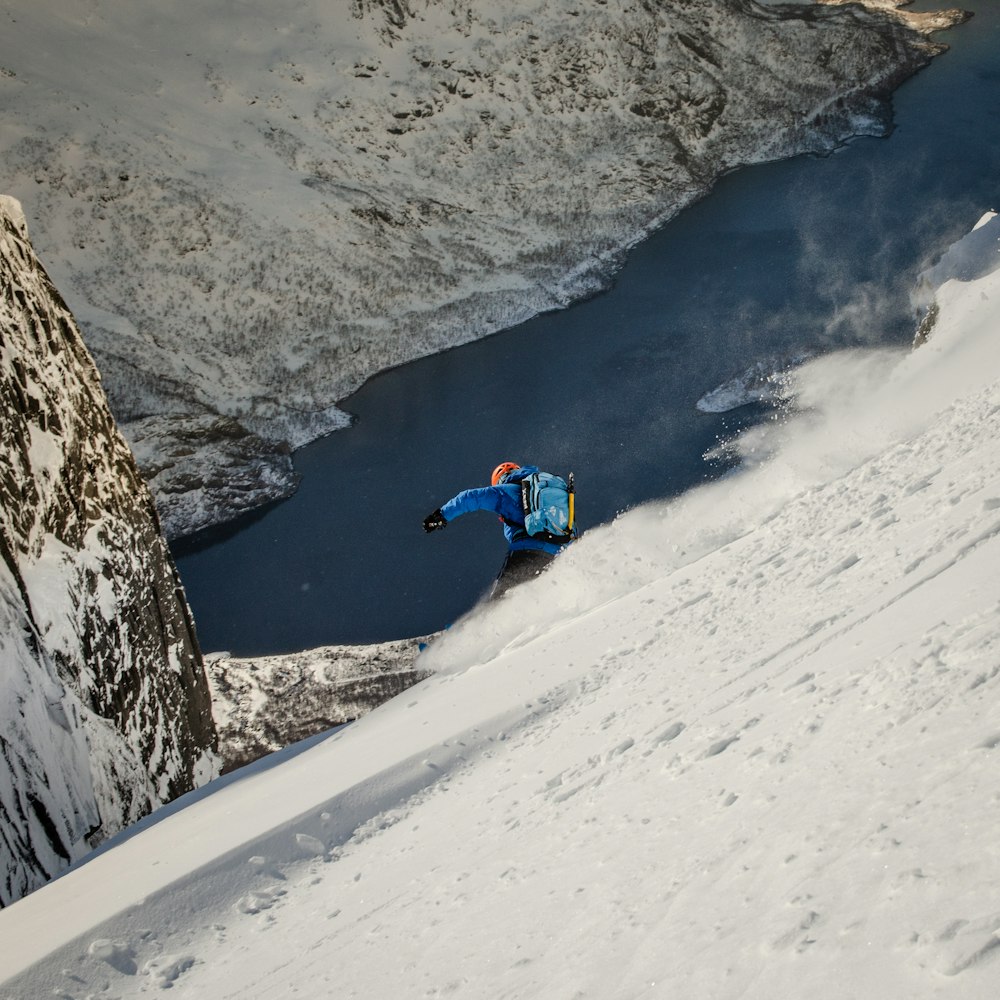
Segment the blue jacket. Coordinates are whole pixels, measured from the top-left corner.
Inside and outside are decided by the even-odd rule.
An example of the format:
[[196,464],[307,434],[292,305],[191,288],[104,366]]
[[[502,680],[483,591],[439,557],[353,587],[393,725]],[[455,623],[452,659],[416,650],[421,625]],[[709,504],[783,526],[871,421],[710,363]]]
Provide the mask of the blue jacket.
[[565,546],[550,543],[528,535],[524,529],[524,517],[521,505],[521,493],[520,480],[526,476],[540,470],[532,465],[519,468],[504,484],[465,490],[441,506],[441,513],[448,522],[459,516],[478,510],[493,511],[503,520],[503,530],[511,551],[527,549],[544,551],[554,555],[559,553]]

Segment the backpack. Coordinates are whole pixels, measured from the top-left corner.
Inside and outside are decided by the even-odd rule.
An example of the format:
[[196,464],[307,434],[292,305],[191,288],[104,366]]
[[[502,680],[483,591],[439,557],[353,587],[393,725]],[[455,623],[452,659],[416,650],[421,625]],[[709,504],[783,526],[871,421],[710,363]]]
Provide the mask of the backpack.
[[568,480],[546,472],[533,472],[520,480],[522,510],[527,534],[553,544],[564,544],[575,538],[575,491],[573,474],[569,473]]

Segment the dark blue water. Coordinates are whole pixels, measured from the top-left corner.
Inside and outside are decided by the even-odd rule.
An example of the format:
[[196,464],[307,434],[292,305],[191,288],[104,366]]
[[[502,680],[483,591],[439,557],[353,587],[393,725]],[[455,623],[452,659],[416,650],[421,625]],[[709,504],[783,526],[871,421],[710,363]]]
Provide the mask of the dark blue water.
[[175,552],[204,648],[246,654],[286,651],[333,643],[364,643],[433,632],[468,609],[493,579],[506,547],[489,515],[472,515],[429,537],[420,529],[423,516],[466,486],[483,484],[496,462],[508,459],[576,473],[581,527],[598,524],[647,499],[676,495],[724,468],[701,457],[722,438],[766,415],[760,406],[709,416],[694,408],[698,397],[758,359],[851,345],[906,343],[916,322],[907,297],[920,268],[1000,200],[1000,3],[978,0],[974,20],[942,36],[954,48],[899,90],[894,100],[896,127],[890,138],[856,140],[828,158],[807,157],[738,171],[634,251],[609,293],[485,340],[376,376],[344,404],[356,423],[296,453],[295,463],[304,480],[296,497],[176,545]]

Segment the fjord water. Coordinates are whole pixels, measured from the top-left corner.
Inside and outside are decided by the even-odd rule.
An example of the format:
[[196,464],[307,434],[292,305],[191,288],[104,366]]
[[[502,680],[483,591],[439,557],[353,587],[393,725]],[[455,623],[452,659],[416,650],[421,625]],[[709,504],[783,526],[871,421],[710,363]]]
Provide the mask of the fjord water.
[[[464,487],[483,484],[496,462],[508,459],[576,473],[580,522],[583,530],[649,499],[673,496],[726,469],[702,456],[739,428],[769,415],[760,405],[720,414],[703,414],[694,405],[703,394],[760,360],[851,346],[906,345],[918,320],[909,299],[919,271],[991,208],[1000,210],[1000,15],[994,0],[964,4],[976,17],[938,38],[953,47],[894,94],[895,130],[888,139],[857,139],[827,158],[805,157],[740,170],[720,180],[713,191],[635,249],[609,292],[563,311],[547,314],[496,336],[380,374],[344,403],[355,424],[299,451],[294,460],[303,482],[295,497],[178,543],[174,549],[204,648],[246,655],[288,651],[335,643],[365,643],[431,633],[462,614],[486,591],[503,558],[504,540],[490,515],[471,515],[428,537],[421,529],[422,517]],[[933,10],[943,5],[920,1],[910,9]]]

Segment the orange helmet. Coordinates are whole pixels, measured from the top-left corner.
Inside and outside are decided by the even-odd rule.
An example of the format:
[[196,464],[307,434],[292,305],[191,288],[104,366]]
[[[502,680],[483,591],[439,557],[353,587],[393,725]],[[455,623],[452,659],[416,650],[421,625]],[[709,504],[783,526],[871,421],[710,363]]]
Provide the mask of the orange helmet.
[[500,464],[494,469],[491,478],[491,484],[495,486],[501,483],[513,472],[521,468],[519,464],[508,461]]

